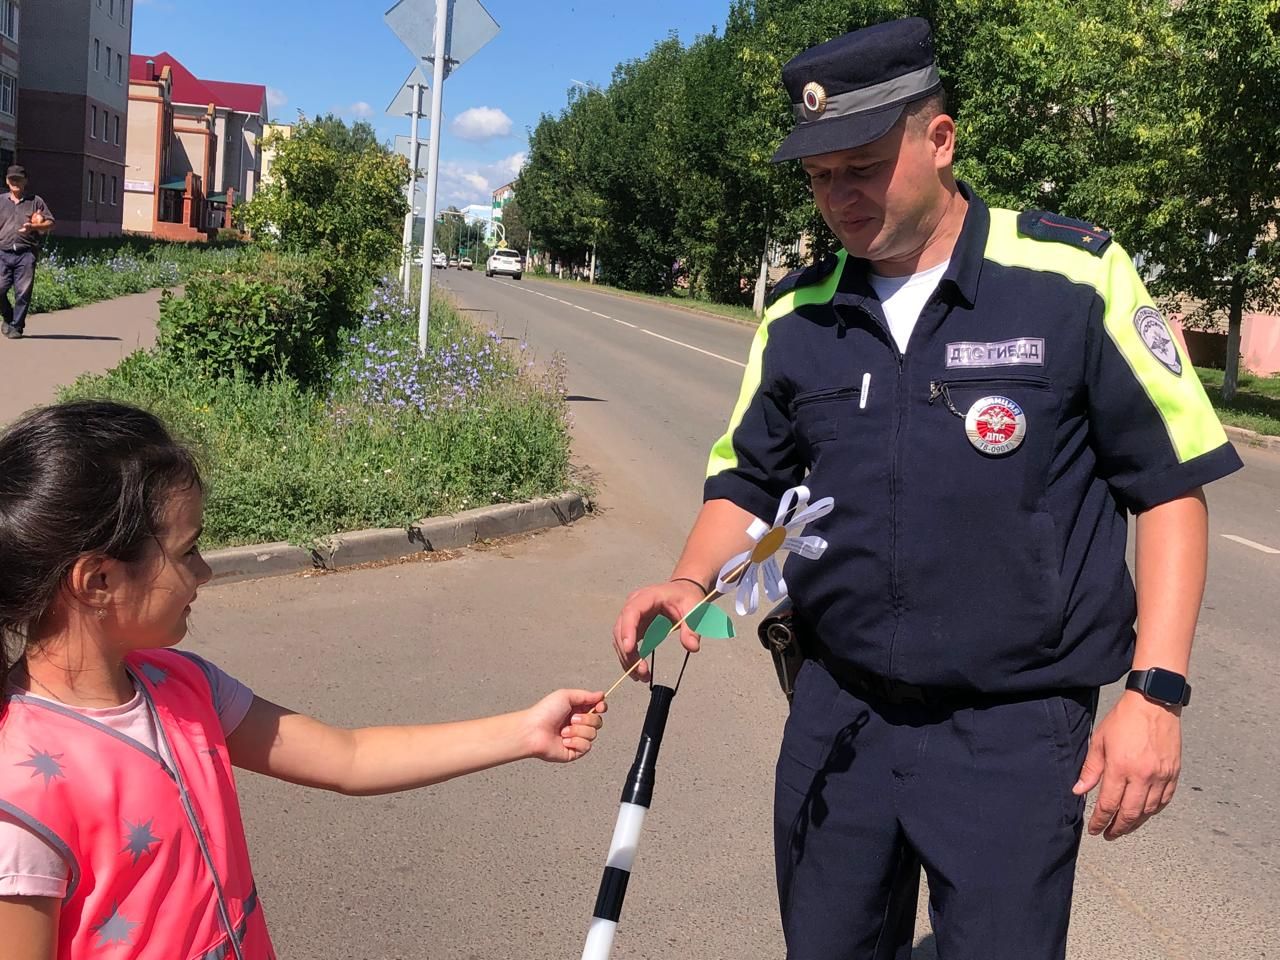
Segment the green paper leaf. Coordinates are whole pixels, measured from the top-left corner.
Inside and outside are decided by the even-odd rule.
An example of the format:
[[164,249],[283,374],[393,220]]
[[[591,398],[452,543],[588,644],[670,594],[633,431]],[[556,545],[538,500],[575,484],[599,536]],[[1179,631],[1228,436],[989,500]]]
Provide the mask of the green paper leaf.
[[[736,636],[735,628],[728,615],[718,607],[704,602],[686,618],[687,625],[696,633],[706,639],[730,639]],[[672,621],[664,616],[657,616],[646,631],[639,648],[639,654],[641,658],[647,657],[671,634],[673,627]]]

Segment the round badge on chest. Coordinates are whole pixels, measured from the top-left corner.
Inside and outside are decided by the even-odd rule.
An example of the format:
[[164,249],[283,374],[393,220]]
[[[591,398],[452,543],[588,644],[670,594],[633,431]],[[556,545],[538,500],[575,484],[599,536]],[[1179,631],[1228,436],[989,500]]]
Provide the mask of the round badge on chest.
[[980,398],[970,407],[965,419],[965,430],[970,443],[982,453],[994,456],[1006,455],[1017,449],[1026,437],[1027,421],[1023,409],[1013,400],[1005,396],[994,395]]

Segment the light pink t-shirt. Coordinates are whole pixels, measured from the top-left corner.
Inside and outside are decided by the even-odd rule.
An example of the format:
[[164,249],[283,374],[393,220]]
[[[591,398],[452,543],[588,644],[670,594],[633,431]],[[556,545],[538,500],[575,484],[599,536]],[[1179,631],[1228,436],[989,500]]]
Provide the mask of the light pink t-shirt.
[[[0,809],[0,896],[64,897],[68,888],[69,869],[62,857],[41,837]],[[108,708],[73,708],[76,712],[132,739],[161,756],[172,770],[172,760],[157,734],[152,715],[139,691],[127,704]],[[210,681],[224,736],[228,736],[240,725],[252,704],[254,695],[251,689],[202,658],[185,653],[194,660],[198,660]],[[49,699],[27,692],[30,697]]]

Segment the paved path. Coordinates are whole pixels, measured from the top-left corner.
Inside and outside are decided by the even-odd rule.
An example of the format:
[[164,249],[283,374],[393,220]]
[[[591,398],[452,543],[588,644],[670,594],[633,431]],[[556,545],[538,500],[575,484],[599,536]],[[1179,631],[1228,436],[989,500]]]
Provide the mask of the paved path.
[[150,346],[154,341],[160,291],[153,291],[67,310],[29,315],[26,326],[27,335],[21,340],[0,339],[0,424],[10,422],[27,409],[55,400],[58,388],[73,381],[82,373],[106,371],[136,349]]

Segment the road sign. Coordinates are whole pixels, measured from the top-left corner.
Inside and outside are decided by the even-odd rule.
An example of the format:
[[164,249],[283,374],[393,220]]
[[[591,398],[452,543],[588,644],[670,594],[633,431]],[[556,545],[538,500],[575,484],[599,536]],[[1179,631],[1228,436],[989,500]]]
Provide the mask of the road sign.
[[420,67],[415,67],[410,73],[406,80],[386,109],[386,114],[392,116],[411,116],[415,107],[414,90],[415,83],[429,90],[430,84]]
[[[498,34],[500,28],[479,0],[452,0],[448,5],[448,27],[445,37],[445,76],[468,59]],[[436,7],[434,0],[399,0],[384,16],[386,23],[416,59],[428,61],[433,60]]]

